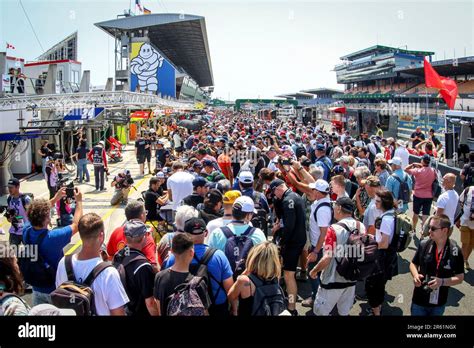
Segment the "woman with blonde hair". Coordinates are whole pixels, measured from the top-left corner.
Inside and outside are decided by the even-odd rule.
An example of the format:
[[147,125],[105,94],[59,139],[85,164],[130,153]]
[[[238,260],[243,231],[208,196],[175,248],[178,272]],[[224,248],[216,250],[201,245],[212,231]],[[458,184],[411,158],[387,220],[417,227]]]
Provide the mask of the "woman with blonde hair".
[[[281,273],[281,266],[278,249],[275,244],[267,241],[253,247],[249,253],[246,262],[246,268],[242,275],[239,276],[229,291],[227,299],[231,302],[239,299],[238,312],[232,314],[240,316],[273,315],[278,315],[285,310],[286,305],[284,295],[279,285],[279,280]],[[271,301],[263,301],[267,297],[256,296],[256,292],[263,287],[267,287],[264,293],[268,294],[270,286],[273,294]],[[261,303],[254,302],[260,299]]]

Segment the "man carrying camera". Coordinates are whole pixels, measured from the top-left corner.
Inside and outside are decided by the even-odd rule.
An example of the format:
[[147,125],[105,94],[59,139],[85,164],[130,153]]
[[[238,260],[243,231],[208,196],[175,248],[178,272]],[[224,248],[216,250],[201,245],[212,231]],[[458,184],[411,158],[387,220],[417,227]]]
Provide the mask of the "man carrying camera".
[[26,215],[27,206],[31,203],[32,199],[27,195],[20,193],[20,182],[17,178],[13,178],[8,181],[8,187],[9,195],[7,198],[7,211],[5,215],[7,219],[11,224],[9,231],[9,241],[10,245],[18,245],[22,243],[23,227],[25,222],[28,222],[27,213]]
[[410,265],[410,271],[413,277],[415,287],[412,300],[411,313],[412,316],[439,316],[443,315],[448,297],[449,287],[462,283],[464,279],[464,261],[462,251],[454,241],[449,238],[451,233],[451,222],[449,217],[443,214],[432,216],[429,223],[429,228],[430,238],[423,240],[420,244]]
[[127,204],[129,191],[134,181],[131,175],[129,170],[125,170],[121,173],[117,174],[111,184],[111,187],[115,188],[115,191],[110,203],[111,205],[115,205],[122,201],[122,204]]

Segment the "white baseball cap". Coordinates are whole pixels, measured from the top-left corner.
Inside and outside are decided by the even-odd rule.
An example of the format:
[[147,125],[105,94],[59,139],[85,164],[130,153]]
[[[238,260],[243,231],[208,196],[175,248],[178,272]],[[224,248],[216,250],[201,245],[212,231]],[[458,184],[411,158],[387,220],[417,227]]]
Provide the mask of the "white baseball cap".
[[101,140],[101,141],[98,142],[98,144],[100,144],[104,146],[105,146],[105,142]]
[[249,184],[254,182],[254,179],[252,173],[249,171],[242,171],[239,175],[238,180],[239,178],[239,182]]
[[398,166],[402,166],[402,161],[400,157],[393,157],[392,159],[388,161],[389,164],[393,164]]
[[249,197],[247,196],[241,196],[235,200],[234,205],[233,203],[233,208],[239,208],[242,212],[249,213],[257,213],[255,209],[254,201]]
[[401,146],[405,147],[406,145],[406,144],[402,139],[398,139],[396,143],[400,146]]
[[157,178],[163,179],[165,178],[165,174],[161,171],[159,171],[156,175]]
[[326,181],[322,179],[318,179],[317,181],[308,185],[310,189],[311,189],[326,193],[329,193],[329,185]]
[[49,304],[40,304],[32,307],[29,313],[29,316],[76,316],[76,312],[72,309],[69,309],[59,308],[53,305]]

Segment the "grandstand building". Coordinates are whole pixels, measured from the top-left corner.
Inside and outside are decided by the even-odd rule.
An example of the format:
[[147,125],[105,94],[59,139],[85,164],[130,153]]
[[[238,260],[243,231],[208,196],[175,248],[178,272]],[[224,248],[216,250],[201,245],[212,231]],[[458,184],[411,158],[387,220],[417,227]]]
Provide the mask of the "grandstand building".
[[297,102],[297,116],[301,117],[301,118],[304,123],[308,123],[316,121],[319,114],[319,120],[323,122],[327,121],[329,124],[331,119],[325,119],[326,114],[321,111],[328,105],[333,104],[337,100],[333,97],[342,93],[342,91],[340,90],[328,88],[313,88],[315,89],[302,90],[298,92],[278,95],[275,97],[279,98],[283,98],[287,100],[292,100]]
[[128,16],[94,24],[115,39],[115,90],[137,91],[155,94],[184,101],[207,102],[214,83],[205,21],[204,17],[184,14],[165,14],[161,13],[136,16]]
[[[423,131],[428,132],[432,127],[440,139],[444,142],[446,130],[445,113],[447,106],[436,89],[426,88],[424,82],[423,60],[426,56],[436,71],[441,75],[454,79],[458,86],[458,98],[455,105],[455,109],[468,111],[474,108],[474,57],[467,57],[431,62],[434,52],[417,51],[377,45],[341,57],[342,63],[335,66],[337,82],[344,85],[344,93],[333,96],[344,103],[347,109],[346,118],[346,123],[354,134],[373,130],[376,123],[381,123],[385,137],[394,136],[409,139],[412,132],[417,126],[421,126]],[[459,124],[453,131],[459,135],[457,145],[470,143],[471,133],[470,127],[463,127]],[[449,128],[448,132],[452,133],[453,129]]]

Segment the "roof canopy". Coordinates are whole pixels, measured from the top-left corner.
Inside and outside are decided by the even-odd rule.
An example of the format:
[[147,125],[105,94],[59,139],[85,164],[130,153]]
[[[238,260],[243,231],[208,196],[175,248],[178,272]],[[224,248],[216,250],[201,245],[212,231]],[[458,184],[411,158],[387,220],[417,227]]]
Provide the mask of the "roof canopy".
[[375,53],[384,53],[395,52],[414,55],[419,56],[430,56],[434,54],[434,52],[409,50],[398,48],[386,46],[379,45],[375,45],[368,48],[340,57],[341,60],[349,60],[351,61],[363,57],[371,55]]
[[329,94],[333,93],[334,94],[339,93],[343,93],[343,90],[328,88],[315,88],[313,89],[304,90],[300,91],[303,92],[316,95],[321,94]]
[[[455,61],[452,59],[433,62],[431,64],[435,69],[437,73],[443,76],[466,75],[474,74],[474,56],[465,57],[459,58]],[[410,68],[397,70],[397,72],[420,76],[424,76],[424,68],[422,64],[420,67],[414,68]]]
[[213,86],[213,76],[205,21],[205,17],[183,14],[172,14],[168,13],[164,14],[152,14],[126,17],[97,23],[95,25],[114,37],[126,32],[132,32],[140,30],[147,30],[150,41],[175,65],[182,68],[202,87],[209,86]]

